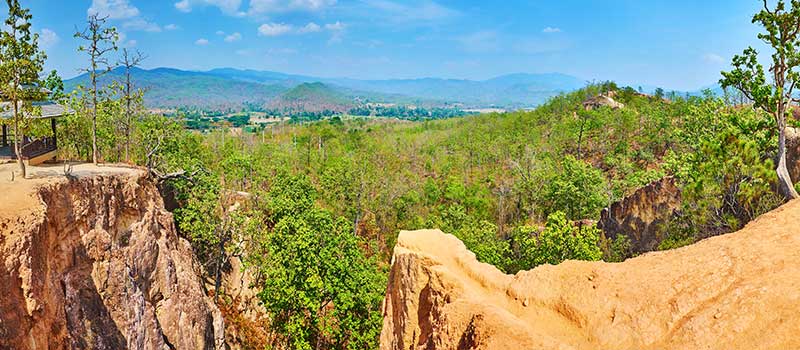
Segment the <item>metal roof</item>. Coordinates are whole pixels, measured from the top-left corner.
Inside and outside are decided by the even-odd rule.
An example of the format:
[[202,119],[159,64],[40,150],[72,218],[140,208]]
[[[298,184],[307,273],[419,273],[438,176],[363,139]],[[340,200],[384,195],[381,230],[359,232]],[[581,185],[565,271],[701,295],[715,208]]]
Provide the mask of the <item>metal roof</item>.
[[[32,102],[32,106],[40,108],[40,113],[30,117],[36,119],[45,119],[58,117],[73,113],[71,109],[51,101],[38,101]],[[13,116],[13,112],[11,102],[4,101],[6,102],[0,102],[0,118],[5,119],[11,119]]]

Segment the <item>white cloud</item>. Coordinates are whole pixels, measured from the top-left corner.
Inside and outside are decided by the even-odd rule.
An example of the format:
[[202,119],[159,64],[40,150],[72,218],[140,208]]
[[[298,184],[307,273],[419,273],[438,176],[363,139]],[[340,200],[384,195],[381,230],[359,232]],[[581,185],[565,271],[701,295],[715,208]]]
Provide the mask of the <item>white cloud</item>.
[[326,24],[325,27],[326,29],[332,31],[341,31],[345,29],[345,25],[338,21],[334,23]]
[[334,23],[330,23],[325,25],[325,29],[330,31],[332,34],[330,38],[327,43],[328,45],[337,44],[341,42],[344,35],[344,31],[346,26],[338,21]]
[[189,12],[192,10],[191,7],[189,0],[183,0],[181,1],[174,4],[174,5],[176,9],[182,12]]
[[711,64],[720,65],[721,65],[725,63],[725,59],[724,58],[717,54],[712,53],[708,53],[704,55],[703,54],[702,59],[706,62]]
[[236,32],[232,34],[225,37],[224,41],[227,42],[233,42],[238,41],[242,39],[242,35],[238,32]]
[[542,30],[543,33],[559,33],[563,31],[559,28],[555,27],[547,27]]
[[375,16],[376,14],[383,18],[386,22],[397,23],[422,22],[434,22],[449,19],[460,15],[461,13],[431,0],[422,0],[397,2],[388,0],[363,0],[363,2],[370,10],[365,15]]
[[60,41],[59,35],[53,31],[47,28],[42,28],[39,38],[39,43],[43,49],[47,49],[52,47]]
[[125,29],[133,31],[159,32],[162,31],[161,27],[157,24],[146,20],[142,18],[135,18],[126,22],[121,26]]
[[329,23],[322,26],[313,22],[310,22],[304,26],[298,28],[288,24],[280,23],[269,23],[263,24],[258,28],[259,36],[277,36],[291,34],[295,34],[299,35],[320,32],[324,30],[331,32],[332,36],[329,43],[336,43],[341,41],[346,25],[338,21],[334,23]]
[[305,26],[299,29],[298,28],[298,33],[302,34],[309,33],[315,33],[321,31],[321,26],[313,22],[310,22]]
[[280,23],[267,23],[261,25],[258,29],[259,35],[264,36],[278,36],[290,33],[293,29],[292,26]]
[[175,24],[168,24],[164,26],[164,29],[170,31],[179,29],[179,26]]
[[88,15],[95,15],[112,20],[124,20],[121,27],[127,30],[136,31],[158,32],[162,31],[161,26],[142,17],[138,8],[134,6],[127,0],[93,0],[91,5],[87,12]]
[[200,46],[204,46],[209,44],[209,40],[205,39],[206,38],[202,38],[195,41],[195,44]]
[[221,36],[225,35],[225,32],[221,30],[219,30],[215,32],[216,35]]
[[139,16],[140,13],[137,7],[131,5],[127,0],[93,0],[91,5],[87,12],[88,15],[97,15],[101,17],[106,17],[110,19],[125,19]]
[[130,48],[134,47],[138,44],[137,40],[129,40],[123,44],[123,47]]
[[337,1],[335,0],[290,0],[289,3],[289,8],[300,9],[312,11],[315,11],[326,7],[335,5]]
[[247,11],[247,15],[262,15],[268,13],[280,12],[301,11],[313,12],[322,10],[336,4],[337,0],[250,0],[250,6]]
[[174,7],[181,12],[191,12],[195,6],[214,6],[219,8],[223,13],[231,15],[239,15],[243,14],[239,11],[242,1],[240,0],[181,0],[181,1],[174,3]]

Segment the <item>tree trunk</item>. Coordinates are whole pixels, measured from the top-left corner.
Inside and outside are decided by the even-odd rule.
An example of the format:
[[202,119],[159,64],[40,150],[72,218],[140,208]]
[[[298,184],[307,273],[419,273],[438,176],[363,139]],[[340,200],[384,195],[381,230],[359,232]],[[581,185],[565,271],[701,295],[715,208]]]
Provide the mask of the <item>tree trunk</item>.
[[125,142],[125,159],[126,163],[130,163],[129,149],[131,133],[132,114],[131,101],[131,97],[132,89],[130,67],[127,67],[126,78],[126,108],[125,135],[126,139]]
[[94,165],[98,164],[97,138],[97,99],[96,80],[93,79],[93,99],[92,122],[92,161]]
[[785,120],[782,124],[779,120],[779,129],[778,164],[776,170],[778,178],[778,189],[780,194],[784,196],[788,201],[800,197],[794,187],[787,168],[786,153],[786,131]]
[[[578,150],[577,155],[578,153],[578,159],[582,159],[582,139],[584,130],[584,126],[586,121],[584,117],[581,117],[581,122],[579,135],[578,142]],[[574,115],[577,116],[577,113]]]
[[19,119],[19,114],[18,105],[15,100],[14,103],[14,121],[14,138],[15,152],[17,159],[18,164],[20,168],[22,178],[25,179],[27,174],[26,173],[26,167],[22,158],[22,149],[21,142],[23,141],[20,136]]
[[215,274],[214,295],[214,300],[217,301],[219,300],[219,292],[221,285],[221,276],[223,264],[225,259],[224,256],[225,252],[224,251],[224,246],[225,242],[221,239],[218,246],[218,255]]

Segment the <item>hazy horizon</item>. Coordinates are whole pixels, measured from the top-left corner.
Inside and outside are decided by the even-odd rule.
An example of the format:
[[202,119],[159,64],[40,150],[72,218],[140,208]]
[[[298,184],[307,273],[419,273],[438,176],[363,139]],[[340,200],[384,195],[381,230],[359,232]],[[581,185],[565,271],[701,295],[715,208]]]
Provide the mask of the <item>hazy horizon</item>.
[[555,3],[515,1],[489,5],[478,1],[428,0],[397,1],[387,0],[173,0],[162,2],[135,0],[104,0],[60,2],[29,0],[22,3],[32,9],[34,29],[41,35],[40,42],[48,54],[47,69],[56,69],[66,78],[75,77],[86,59],[77,50],[78,43],[71,35],[84,26],[87,14],[96,13],[109,17],[109,24],[117,27],[121,33],[120,47],[137,48],[149,56],[143,68],[165,67],[196,71],[230,67],[329,78],[347,78],[368,80],[435,78],[481,80],[514,73],[561,73],[589,81],[614,80],[621,84],[657,86],[670,90],[693,91],[714,84],[732,56],[748,45],[761,47],[754,37],[758,28],[748,23],[758,4],[747,0],[726,1],[655,3],[624,1],[601,3],[574,0]]

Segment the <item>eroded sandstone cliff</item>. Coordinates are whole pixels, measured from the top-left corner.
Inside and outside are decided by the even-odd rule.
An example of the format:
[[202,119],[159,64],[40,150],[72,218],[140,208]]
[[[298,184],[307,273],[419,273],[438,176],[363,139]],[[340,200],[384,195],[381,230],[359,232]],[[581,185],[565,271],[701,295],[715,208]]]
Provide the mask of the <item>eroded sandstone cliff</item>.
[[381,349],[772,349],[800,349],[800,325],[800,201],[794,201],[757,219],[739,232],[707,239],[691,246],[671,251],[650,253],[618,264],[568,261],[557,266],[544,266],[512,276],[504,274],[490,265],[479,263],[456,237],[436,231],[401,232],[394,254],[389,285],[384,304],[384,323],[381,339]]
[[[171,214],[164,210],[163,202],[154,185],[140,171],[127,171],[114,174],[87,172],[70,180],[65,178],[30,180],[39,184],[28,200],[39,201],[28,210],[16,213],[0,212],[0,349],[222,349],[224,340],[222,319],[217,308],[205,294],[198,276],[199,269],[188,243],[177,236]],[[19,188],[6,186],[5,190]]]
[[671,218],[680,207],[681,203],[681,191],[678,187],[674,177],[667,177],[651,183],[639,189],[630,195],[602,210],[600,219],[597,225],[604,233],[607,238],[614,240],[620,235],[626,236],[630,239],[632,252],[638,254],[655,250],[663,239],[659,231],[666,221]]

